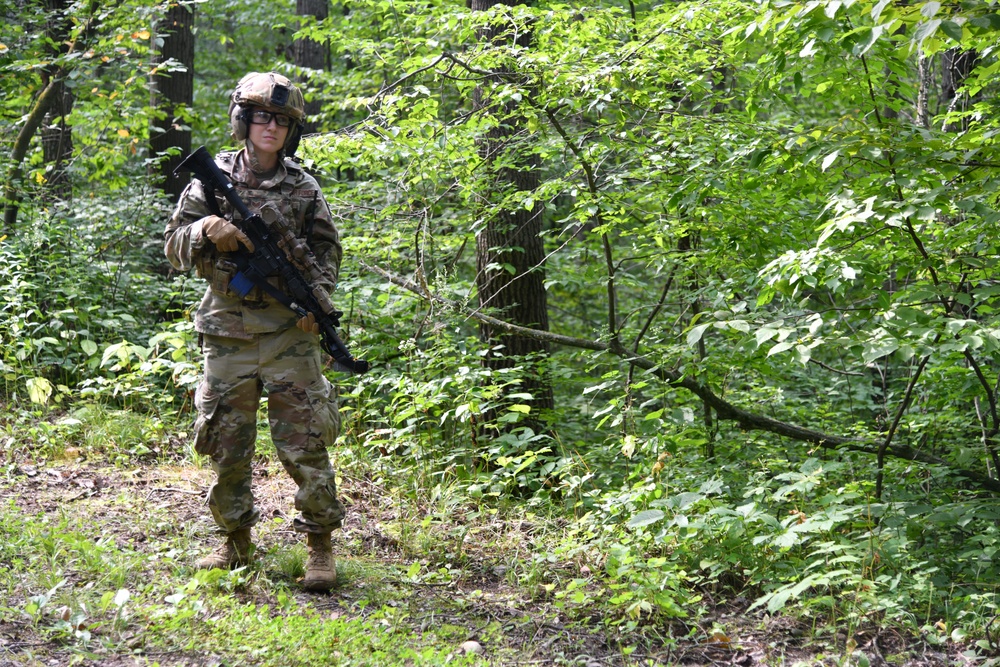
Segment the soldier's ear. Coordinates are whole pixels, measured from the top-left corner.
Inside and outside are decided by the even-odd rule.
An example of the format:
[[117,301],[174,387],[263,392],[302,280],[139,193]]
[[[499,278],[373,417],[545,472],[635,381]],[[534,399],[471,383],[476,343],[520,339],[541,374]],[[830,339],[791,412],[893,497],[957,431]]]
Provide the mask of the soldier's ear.
[[233,139],[239,142],[245,141],[248,135],[249,117],[250,109],[237,104],[231,104],[230,109],[231,130]]

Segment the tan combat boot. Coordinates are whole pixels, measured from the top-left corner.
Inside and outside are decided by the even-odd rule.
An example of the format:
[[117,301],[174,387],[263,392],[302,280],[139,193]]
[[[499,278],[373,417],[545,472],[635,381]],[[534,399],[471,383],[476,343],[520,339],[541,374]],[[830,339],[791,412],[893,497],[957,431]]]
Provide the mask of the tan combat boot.
[[245,565],[251,562],[252,541],[250,528],[244,528],[228,534],[225,542],[215,549],[212,553],[196,562],[195,567],[199,569],[229,569],[235,566]]
[[336,580],[336,567],[332,552],[331,533],[307,533],[307,539],[308,559],[306,565],[306,572],[302,582],[303,588],[310,591],[327,591],[334,587]]

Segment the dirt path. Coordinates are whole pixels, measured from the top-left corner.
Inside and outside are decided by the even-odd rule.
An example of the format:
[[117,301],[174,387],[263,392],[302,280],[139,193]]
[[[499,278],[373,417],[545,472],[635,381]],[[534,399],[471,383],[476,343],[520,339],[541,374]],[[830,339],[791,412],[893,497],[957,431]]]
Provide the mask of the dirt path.
[[[351,512],[335,544],[341,581],[329,596],[299,592],[293,581],[301,569],[302,539],[291,530],[295,486],[275,464],[262,460],[255,468],[255,489],[262,520],[254,530],[261,560],[255,567],[258,579],[233,593],[245,603],[276,608],[290,614],[309,608],[334,620],[371,619],[388,607],[404,610],[411,632],[453,626],[456,655],[465,640],[477,641],[484,650],[482,665],[578,665],[582,666],[696,664],[730,665],[833,664],[842,656],[825,654],[807,639],[808,626],[798,622],[743,617],[746,601],[712,607],[698,622],[643,627],[629,634],[604,624],[597,605],[590,616],[576,612],[569,619],[557,601],[513,576],[511,566],[524,566],[515,559],[530,559],[533,524],[471,517],[459,507],[438,524],[418,506],[400,509],[378,485],[367,479],[345,477],[340,494]],[[204,503],[212,472],[191,466],[163,465],[126,469],[59,461],[40,466],[20,464],[0,481],[0,510],[55,530],[67,526],[103,548],[131,553],[151,564],[143,576],[183,582],[192,575],[184,567],[218,540]],[[46,632],[46,622],[31,622],[22,609],[53,578],[29,567],[29,576],[8,583],[8,600],[0,606],[0,665],[94,665],[198,665],[255,664],[251,661],[231,663],[209,651],[160,651],[137,636],[119,644],[121,649],[90,656]],[[905,642],[902,637],[887,634],[854,637],[871,664],[946,665],[949,657]],[[69,567],[61,575],[78,586],[86,586],[86,576]],[[290,595],[294,603],[279,604],[281,595]]]

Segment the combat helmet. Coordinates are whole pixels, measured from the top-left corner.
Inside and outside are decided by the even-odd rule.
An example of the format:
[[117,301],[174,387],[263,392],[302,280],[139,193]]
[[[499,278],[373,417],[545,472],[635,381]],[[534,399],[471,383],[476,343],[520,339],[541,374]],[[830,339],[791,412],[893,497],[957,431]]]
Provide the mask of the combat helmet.
[[283,149],[286,157],[292,157],[302,136],[304,116],[304,99],[300,90],[286,77],[278,73],[272,72],[265,73],[251,72],[240,80],[230,98],[229,112],[233,138],[238,141],[245,141],[248,135],[249,113],[251,108],[258,107],[288,115],[294,121],[289,128]]

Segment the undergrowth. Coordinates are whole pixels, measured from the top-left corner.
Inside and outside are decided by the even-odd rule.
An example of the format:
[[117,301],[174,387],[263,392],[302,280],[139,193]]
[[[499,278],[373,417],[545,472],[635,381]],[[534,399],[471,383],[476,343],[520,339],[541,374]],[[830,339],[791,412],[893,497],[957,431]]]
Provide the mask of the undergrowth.
[[[333,450],[343,492],[359,499],[359,525],[345,533],[339,552],[340,589],[329,601],[301,595],[294,580],[301,576],[305,549],[287,539],[287,524],[280,516],[257,526],[263,546],[259,565],[229,572],[196,573],[189,564],[214,540],[205,509],[196,524],[180,524],[166,503],[149,505],[147,487],[122,486],[74,504],[61,504],[54,489],[44,494],[49,510],[9,497],[0,510],[0,560],[11,565],[0,577],[3,623],[30,628],[50,651],[53,645],[82,662],[125,652],[148,657],[217,654],[229,664],[464,664],[478,660],[457,649],[466,639],[492,636],[492,664],[516,664],[525,650],[481,607],[500,588],[518,613],[542,613],[601,636],[618,664],[651,664],[636,658],[650,642],[675,652],[688,641],[697,646],[722,635],[735,650],[778,615],[795,621],[812,647],[860,665],[864,656],[855,637],[892,628],[926,647],[987,657],[995,651],[988,629],[996,613],[995,554],[999,540],[995,502],[956,490],[945,503],[928,492],[906,494],[903,484],[881,504],[873,501],[870,481],[863,479],[864,459],[849,456],[765,457],[766,443],[743,443],[761,450],[750,466],[722,447],[712,459],[696,452],[638,457],[618,487],[587,490],[584,510],[569,476],[546,494],[519,499],[503,493],[469,493],[492,474],[496,489],[509,483],[504,465],[465,479],[433,474],[433,463],[396,452],[377,453],[360,442]],[[46,415],[27,412],[3,422],[4,477],[1,489],[27,488],[43,470],[99,470],[124,480],[149,475],[171,489],[191,470],[207,485],[210,475],[173,428],[148,427],[152,416],[95,404]],[[280,467],[262,437],[258,467],[280,478]],[[393,547],[389,561],[367,555],[374,534]],[[924,468],[919,473],[944,488],[960,487],[942,471]],[[470,614],[478,621],[439,628],[433,618],[457,618]],[[298,636],[292,663],[281,637]],[[174,442],[174,449],[153,451],[155,442]],[[913,472],[895,465],[890,471],[900,479]]]

